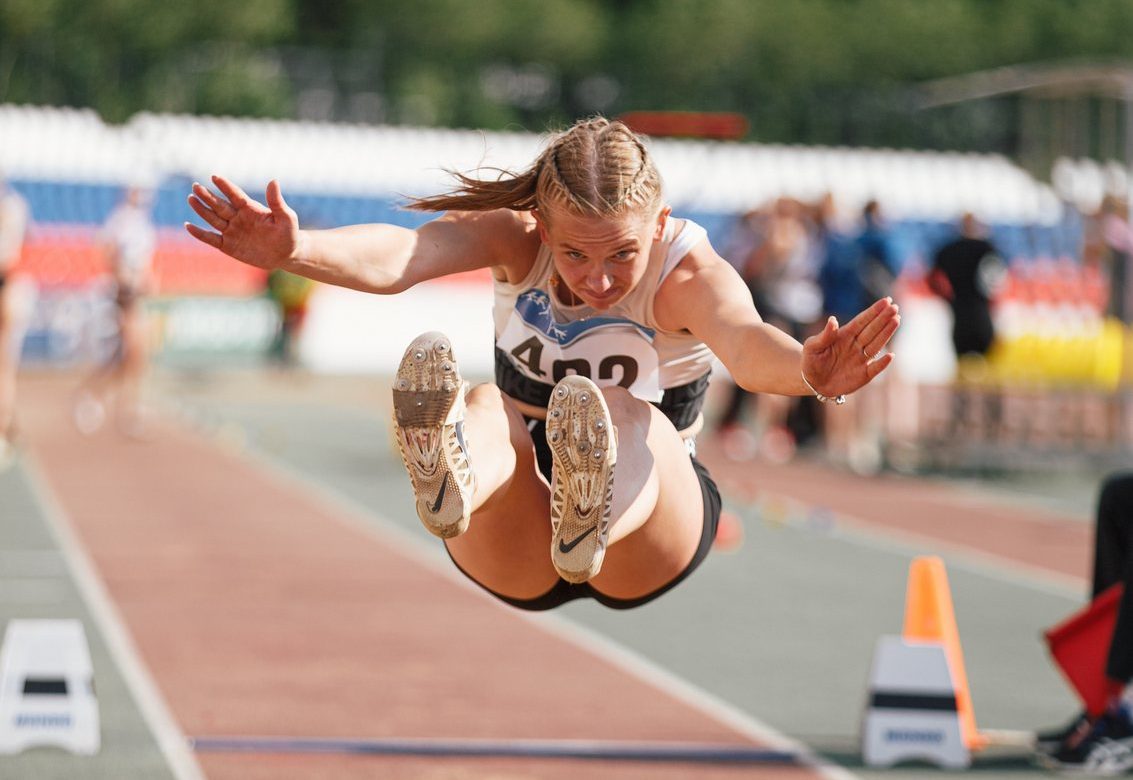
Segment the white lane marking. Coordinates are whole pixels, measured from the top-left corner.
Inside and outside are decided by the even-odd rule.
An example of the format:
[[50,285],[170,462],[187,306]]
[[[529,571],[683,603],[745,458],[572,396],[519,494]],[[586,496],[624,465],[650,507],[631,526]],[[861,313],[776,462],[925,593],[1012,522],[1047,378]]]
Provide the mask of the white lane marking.
[[250,450],[246,454],[247,459],[286,488],[300,487],[311,496],[338,509],[334,517],[392,547],[398,552],[452,582],[516,616],[665,693],[718,722],[771,747],[796,753],[801,764],[832,780],[852,780],[855,776],[845,769],[823,759],[802,743],[792,739],[752,716],[610,639],[565,619],[547,614],[534,614],[506,606],[488,595],[457,570],[438,547],[414,535],[345,494],[317,482],[297,469],[263,452]]
[[38,506],[42,509],[49,529],[106,644],[111,657],[119,669],[173,774],[180,780],[204,780],[204,776],[188,745],[187,739],[174,720],[152,677],[142,661],[134,642],[88,556],[75,535],[72,524],[43,477],[40,468],[26,452],[22,458],[21,469]]
[[789,737],[745,712],[668,670],[636,652],[583,625],[548,614],[525,613],[521,616],[560,638],[595,655],[625,672],[663,691],[674,698],[743,734],[774,749],[794,753],[799,757],[799,763],[832,780],[844,780],[855,777],[850,772],[821,758],[802,742]]

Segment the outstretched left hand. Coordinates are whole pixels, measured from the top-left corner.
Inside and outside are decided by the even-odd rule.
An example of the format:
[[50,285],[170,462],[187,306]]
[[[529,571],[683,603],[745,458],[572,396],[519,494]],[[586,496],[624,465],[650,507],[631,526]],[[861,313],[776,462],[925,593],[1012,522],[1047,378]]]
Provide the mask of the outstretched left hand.
[[830,398],[852,393],[871,381],[891,363],[894,357],[892,353],[880,354],[895,333],[900,323],[899,307],[889,298],[882,298],[860,313],[844,326],[840,326],[834,316],[829,317],[823,330],[803,343],[802,366],[803,375],[816,391]]

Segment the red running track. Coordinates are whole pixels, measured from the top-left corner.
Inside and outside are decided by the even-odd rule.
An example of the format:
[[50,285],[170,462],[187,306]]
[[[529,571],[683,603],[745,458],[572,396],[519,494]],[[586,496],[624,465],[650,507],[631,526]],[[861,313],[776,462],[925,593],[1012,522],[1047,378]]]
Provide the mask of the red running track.
[[[29,446],[51,492],[90,558],[184,735],[372,738],[593,739],[755,745],[750,736],[590,652],[539,627],[516,612],[431,569],[307,492],[208,440],[171,424],[161,424],[153,441],[138,444],[107,432],[85,439],[73,431],[67,419],[67,393],[73,385],[56,378],[38,377],[23,382],[21,416]],[[202,753],[197,757],[208,778],[522,778],[653,778],[797,777],[816,774],[811,768],[606,762],[572,759],[391,757],[387,756]]]

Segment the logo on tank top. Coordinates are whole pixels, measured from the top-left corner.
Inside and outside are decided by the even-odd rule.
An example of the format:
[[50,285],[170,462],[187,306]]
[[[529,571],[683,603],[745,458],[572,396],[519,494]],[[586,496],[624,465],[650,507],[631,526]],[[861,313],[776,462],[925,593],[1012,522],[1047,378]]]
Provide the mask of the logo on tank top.
[[600,386],[622,386],[642,400],[659,401],[662,394],[659,383],[659,358],[653,345],[655,331],[627,319],[609,316],[599,316],[567,322],[556,322],[548,293],[539,289],[530,289],[519,295],[505,327],[497,340],[497,346],[508,354],[514,366],[522,375],[551,385],[570,373],[586,376]]

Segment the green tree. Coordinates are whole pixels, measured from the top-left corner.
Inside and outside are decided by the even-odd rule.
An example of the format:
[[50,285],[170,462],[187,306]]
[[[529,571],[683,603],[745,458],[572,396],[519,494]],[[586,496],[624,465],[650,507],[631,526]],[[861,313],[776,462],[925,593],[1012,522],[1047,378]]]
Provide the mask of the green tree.
[[752,138],[769,142],[1009,149],[1018,102],[1003,98],[926,111],[914,110],[914,88],[923,81],[1008,65],[1074,58],[1133,58],[1133,4],[1127,0],[734,0],[343,0],[257,0],[172,4],[156,0],[6,0],[0,4],[0,101],[89,106],[111,121],[121,121],[140,110],[434,124],[443,126],[541,130],[599,111],[612,116],[630,110],[735,111],[749,117]]

